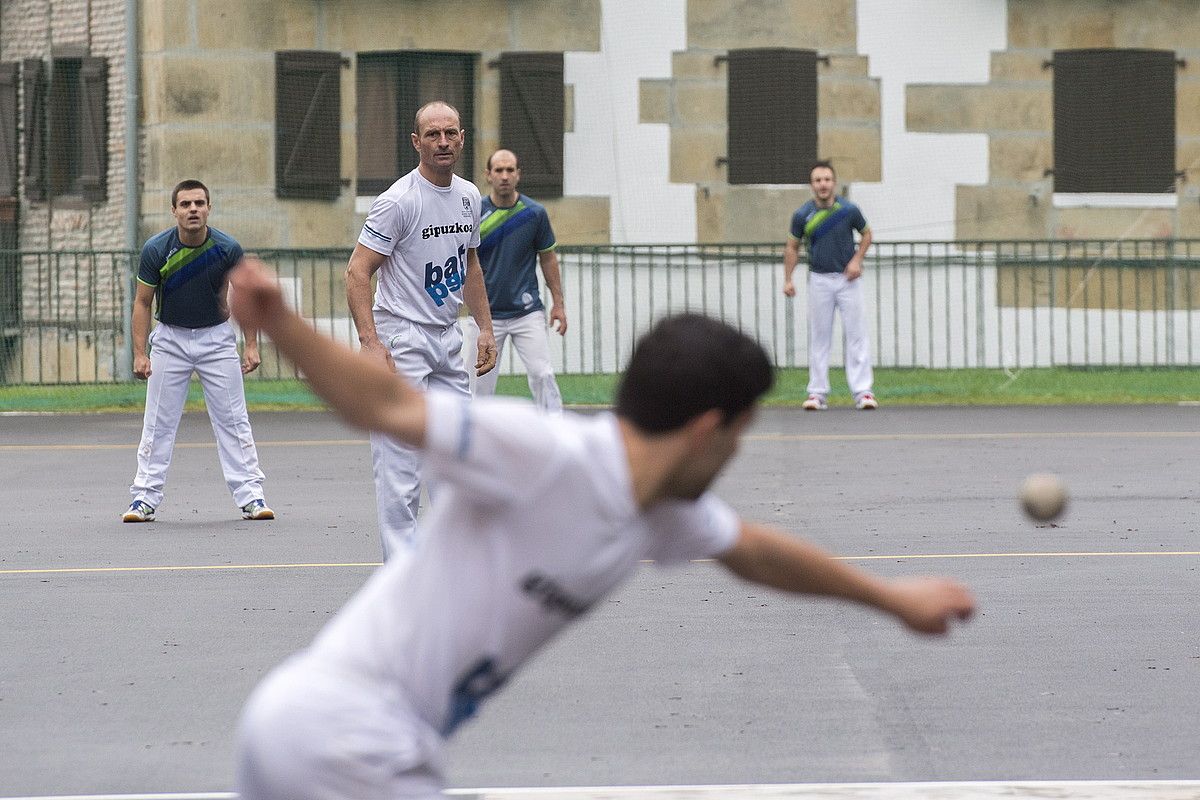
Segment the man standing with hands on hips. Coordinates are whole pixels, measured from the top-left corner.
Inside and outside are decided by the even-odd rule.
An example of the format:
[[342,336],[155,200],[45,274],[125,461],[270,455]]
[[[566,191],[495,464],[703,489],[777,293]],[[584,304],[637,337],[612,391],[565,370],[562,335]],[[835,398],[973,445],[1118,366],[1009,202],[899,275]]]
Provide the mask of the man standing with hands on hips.
[[[491,155],[487,162],[486,179],[492,191],[483,198],[479,253],[483,268],[497,348],[497,360],[502,354],[506,339],[510,338],[525,367],[529,386],[536,405],[547,412],[560,413],[562,409],[561,395],[555,379],[547,341],[545,308],[540,297],[536,266],[540,265],[552,302],[549,318],[550,326],[561,335],[566,335],[567,323],[554,233],[544,206],[517,191],[520,173],[517,155],[502,148]],[[480,395],[494,395],[498,376],[495,370],[475,380],[473,391]],[[472,321],[467,321],[467,339],[478,330]]]
[[[363,352],[380,360],[422,389],[439,388],[469,397],[469,378],[460,353],[462,334],[456,323],[460,306],[466,301],[481,331],[477,343],[476,375],[487,374],[496,364],[496,349],[485,286],[476,250],[479,244],[480,194],[475,185],[453,174],[466,138],[457,110],[443,101],[433,101],[417,111],[411,141],[419,156],[419,166],[375,198],[346,271],[346,296]],[[414,545],[420,494],[420,456],[415,448],[375,431],[371,436],[378,516],[385,559]],[[372,297],[371,278],[378,273],[377,293]]]
[[[264,475],[260,469],[245,402],[243,377],[261,365],[256,330],[244,326],[245,348],[239,360],[235,328],[230,324],[227,298],[228,274],[243,261],[243,249],[233,238],[209,226],[210,196],[207,187],[199,180],[185,180],[173,187],[170,205],[177,224],[148,240],[142,249],[131,322],[134,376],[148,382],[143,430],[137,453],[138,470],[130,490],[134,500],[121,517],[125,523],[152,522],[163,497],[165,482],[193,371],[200,378],[226,484],[246,520],[271,520],[275,515],[262,498]],[[152,304],[157,299],[158,325],[150,332]]]
[[[808,303],[810,340],[808,396],[803,405],[804,410],[825,410],[830,389],[828,371],[835,309],[841,312],[844,342],[846,376],[858,410],[872,410],[879,407],[872,390],[873,379],[861,284],[864,257],[872,241],[872,234],[860,209],[836,193],[836,177],[830,161],[817,161],[809,171],[813,198],[794,213],[784,255],[784,295],[795,296],[793,274],[800,257],[800,245],[804,243],[809,264]],[[860,233],[860,243],[855,247],[853,231]]]

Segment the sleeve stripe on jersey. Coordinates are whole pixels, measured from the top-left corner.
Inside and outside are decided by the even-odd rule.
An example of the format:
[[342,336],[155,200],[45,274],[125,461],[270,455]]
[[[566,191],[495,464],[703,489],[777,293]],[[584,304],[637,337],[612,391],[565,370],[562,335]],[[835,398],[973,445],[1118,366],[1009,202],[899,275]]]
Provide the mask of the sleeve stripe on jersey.
[[370,227],[369,225],[364,224],[364,230],[373,235],[384,241],[388,242],[392,241],[391,237],[386,236]]
[[557,242],[544,249],[538,250],[539,253],[543,253],[555,251],[558,246]]

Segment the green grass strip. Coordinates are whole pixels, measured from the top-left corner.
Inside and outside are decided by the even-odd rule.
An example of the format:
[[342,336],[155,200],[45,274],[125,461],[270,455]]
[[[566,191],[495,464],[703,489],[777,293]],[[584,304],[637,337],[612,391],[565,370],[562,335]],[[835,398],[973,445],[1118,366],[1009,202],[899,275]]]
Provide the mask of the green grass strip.
[[[875,391],[883,406],[901,405],[1041,405],[1156,404],[1200,401],[1200,374],[1191,369],[1091,369],[1043,368],[1012,371],[973,369],[956,370],[876,369]],[[145,397],[145,383],[88,385],[0,386],[0,412],[44,412],[87,413],[143,410]],[[247,402],[253,411],[322,409],[322,405],[300,380],[252,380],[246,381]],[[606,405],[611,402],[618,376],[604,375],[562,375],[557,378],[566,405]],[[807,371],[791,369],[779,371],[777,384],[766,400],[769,405],[798,406],[806,396]],[[831,369],[831,406],[849,406],[851,402],[842,371]],[[528,386],[523,376],[500,376],[499,394],[530,397]],[[204,408],[200,384],[192,381],[187,407],[192,410]]]

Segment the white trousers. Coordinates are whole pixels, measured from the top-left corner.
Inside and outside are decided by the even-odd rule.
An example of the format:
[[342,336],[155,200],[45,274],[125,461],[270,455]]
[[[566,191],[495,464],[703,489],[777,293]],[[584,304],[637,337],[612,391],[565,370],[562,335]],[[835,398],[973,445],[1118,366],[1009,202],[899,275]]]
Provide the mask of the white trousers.
[[239,508],[262,497],[264,476],[260,468],[248,418],[240,360],[236,345],[236,333],[229,321],[211,327],[192,329],[159,323],[149,335],[151,374],[148,379],[143,429],[137,453],[138,470],[130,489],[133,498],[158,508],[162,500],[166,478],[193,371],[199,377],[217,444],[221,467],[227,486]]
[[257,687],[245,705],[238,727],[236,749],[236,789],[241,800],[430,800],[444,796],[442,738],[412,710],[411,704],[398,689],[319,663],[315,659],[302,653],[276,668]]
[[[505,343],[510,339],[527,372],[527,381],[536,405],[544,411],[557,414],[562,412],[561,394],[555,378],[548,345],[548,328],[544,311],[538,310],[516,318],[492,320],[497,349],[497,365],[503,353]],[[487,396],[495,394],[499,373],[498,368],[476,378],[473,369],[469,370],[472,395]],[[477,324],[471,316],[463,320],[464,341],[463,361],[472,366],[477,356],[476,343],[479,331]]]
[[810,271],[808,275],[809,345],[809,379],[807,390],[809,394],[827,396],[830,391],[828,372],[833,333],[835,309],[841,314],[843,332],[846,378],[854,398],[872,390],[873,376],[870,355],[870,346],[864,311],[862,278],[850,282],[843,273],[819,273]]
[[[398,373],[423,390],[438,389],[456,392],[466,397],[470,395],[468,377],[460,354],[462,334],[457,325],[439,326],[421,325],[376,309],[374,316],[378,338],[390,351]],[[384,559],[388,558],[394,553],[415,547],[421,485],[419,451],[386,435],[372,432],[371,438],[378,518]],[[434,487],[427,485],[427,491],[432,502]]]

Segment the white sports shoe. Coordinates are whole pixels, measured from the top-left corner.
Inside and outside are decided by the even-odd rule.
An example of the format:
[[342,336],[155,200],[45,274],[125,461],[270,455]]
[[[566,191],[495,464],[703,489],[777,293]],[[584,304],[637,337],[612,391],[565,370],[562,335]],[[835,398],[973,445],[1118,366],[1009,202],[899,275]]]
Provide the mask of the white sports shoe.
[[155,508],[141,500],[134,500],[122,516],[122,522],[131,523],[149,522],[154,520]]
[[256,499],[241,508],[243,519],[252,520],[273,520],[275,517],[273,510],[268,507],[262,499]]
[[873,410],[878,409],[879,405],[874,395],[870,392],[865,392],[859,396],[856,402],[856,408],[859,410]]
[[827,410],[827,402],[824,396],[815,394],[810,394],[801,406],[807,411]]

